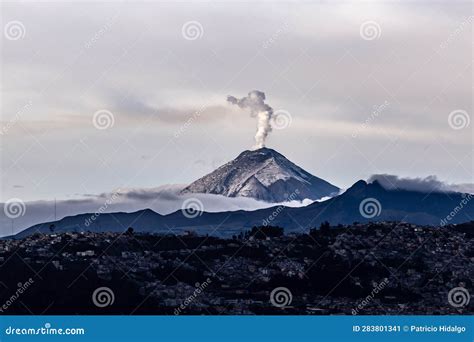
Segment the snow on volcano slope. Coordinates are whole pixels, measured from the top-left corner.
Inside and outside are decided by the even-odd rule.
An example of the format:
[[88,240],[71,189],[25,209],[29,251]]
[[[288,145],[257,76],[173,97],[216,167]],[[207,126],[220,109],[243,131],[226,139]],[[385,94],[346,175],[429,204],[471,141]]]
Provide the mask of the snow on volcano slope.
[[268,202],[282,202],[292,200],[302,200],[306,199],[317,200],[321,198],[338,194],[339,188],[307,172],[290,161],[281,154],[272,149],[265,148],[252,151],[244,151],[235,159],[225,164],[209,174],[197,180],[182,190],[183,193],[204,193],[219,194],[231,197],[249,197]]

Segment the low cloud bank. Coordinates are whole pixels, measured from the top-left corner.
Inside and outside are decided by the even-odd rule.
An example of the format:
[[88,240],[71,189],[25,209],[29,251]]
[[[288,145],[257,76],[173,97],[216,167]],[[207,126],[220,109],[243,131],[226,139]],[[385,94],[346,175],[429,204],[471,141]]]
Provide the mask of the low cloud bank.
[[470,183],[458,184],[450,184],[439,180],[436,176],[432,175],[422,178],[416,178],[400,177],[395,175],[385,174],[373,174],[368,180],[368,182],[378,181],[385,189],[400,189],[424,192],[449,192],[474,193],[474,184]]
[[[255,210],[280,205],[296,207],[311,204],[312,200],[295,201],[280,203],[269,203],[258,201],[254,199],[241,197],[231,198],[219,195],[207,194],[179,194],[186,185],[165,185],[156,188],[136,189],[137,188],[117,189],[111,192],[96,195],[86,194],[77,199],[61,200],[56,201],[56,219],[58,220],[64,217],[79,214],[101,212],[132,212],[149,208],[163,215],[171,213],[181,209],[185,200],[189,198],[196,198],[201,202],[203,211],[212,212],[243,210]],[[25,215],[12,219],[7,217],[4,211],[0,211],[0,237],[15,234],[31,226],[36,224],[55,220],[55,201],[33,201],[25,203]]]

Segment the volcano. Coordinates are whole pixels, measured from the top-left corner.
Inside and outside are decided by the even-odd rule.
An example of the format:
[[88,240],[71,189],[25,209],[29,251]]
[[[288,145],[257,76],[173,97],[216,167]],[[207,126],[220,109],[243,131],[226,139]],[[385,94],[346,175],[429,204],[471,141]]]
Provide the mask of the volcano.
[[202,193],[217,194],[232,197],[248,197],[267,202],[276,203],[294,200],[301,201],[305,199],[318,200],[324,197],[337,195],[340,189],[326,181],[310,174],[273,149],[265,148],[254,150],[248,150],[243,152],[236,158],[220,167],[211,173],[197,180],[182,190],[182,193]]

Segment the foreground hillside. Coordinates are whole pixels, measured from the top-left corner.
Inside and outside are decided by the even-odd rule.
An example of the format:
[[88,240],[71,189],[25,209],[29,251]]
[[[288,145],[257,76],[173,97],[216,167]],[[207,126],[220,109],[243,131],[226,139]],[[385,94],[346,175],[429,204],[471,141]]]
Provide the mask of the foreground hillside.
[[324,224],[306,234],[283,235],[283,228],[271,227],[256,228],[228,239],[190,234],[180,235],[156,235],[135,232],[130,228],[124,233],[91,233],[35,234],[20,240],[0,240],[0,278],[2,282],[0,301],[9,304],[1,309],[3,314],[279,314],[473,314],[474,307],[464,295],[473,291],[474,267],[474,223],[437,228],[400,223],[378,223],[334,227]]

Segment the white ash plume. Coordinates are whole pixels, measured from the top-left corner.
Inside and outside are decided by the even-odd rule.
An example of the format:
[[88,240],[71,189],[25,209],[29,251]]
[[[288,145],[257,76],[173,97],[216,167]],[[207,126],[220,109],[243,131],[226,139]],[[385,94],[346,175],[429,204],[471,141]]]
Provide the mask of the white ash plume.
[[255,144],[254,149],[257,149],[265,147],[265,141],[268,135],[272,131],[271,122],[273,113],[273,109],[269,105],[265,104],[265,93],[257,90],[249,92],[248,96],[238,99],[233,96],[228,96],[227,101],[233,104],[238,106],[243,109],[250,109],[251,117],[257,117],[257,131],[255,135]]

